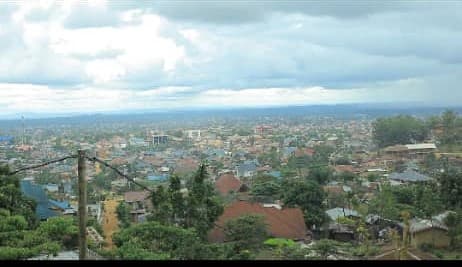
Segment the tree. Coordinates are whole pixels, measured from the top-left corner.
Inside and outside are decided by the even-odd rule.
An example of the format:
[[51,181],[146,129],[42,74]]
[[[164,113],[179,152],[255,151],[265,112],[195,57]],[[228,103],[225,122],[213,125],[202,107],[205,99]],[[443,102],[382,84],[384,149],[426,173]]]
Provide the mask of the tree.
[[179,227],[163,225],[154,221],[134,225],[119,232],[115,233],[113,237],[114,243],[117,247],[117,253],[120,258],[132,260],[137,259],[141,259],[145,260],[152,259],[191,260],[205,258],[204,251],[204,245],[197,234],[193,229],[183,229]]
[[312,158],[312,163],[313,165],[328,164],[331,155],[335,150],[335,148],[331,146],[327,145],[318,145],[314,147],[315,153]]
[[276,147],[272,147],[269,153],[264,153],[258,156],[258,161],[263,164],[268,165],[269,165],[274,169],[278,168],[280,165],[280,161],[278,153]]
[[220,199],[211,182],[207,179],[208,177],[205,164],[201,164],[199,168],[186,185],[187,194],[184,194],[181,187],[181,180],[178,176],[172,175],[169,180],[169,185],[166,191],[163,186],[158,186],[155,192],[151,195],[151,199],[153,206],[153,213],[147,220],[157,221],[166,225],[174,224],[186,228],[194,228],[201,238],[205,239],[208,231],[213,227],[215,221],[223,213],[223,206]]
[[443,128],[443,133],[441,137],[441,143],[444,144],[454,144],[458,138],[457,128],[457,115],[454,111],[450,110],[446,110],[441,116],[441,120]]
[[373,137],[375,141],[379,148],[399,144],[405,144],[423,141],[429,134],[429,130],[425,123],[421,120],[415,118],[411,116],[407,116],[399,115],[399,116],[387,118],[380,118],[376,120],[373,124]]
[[181,191],[181,180],[178,176],[174,175],[173,174],[170,178],[170,182],[168,192],[170,198],[171,208],[171,220],[174,224],[181,225],[182,225],[185,217],[185,197],[184,199],[183,194]]
[[54,241],[58,242],[68,249],[72,249],[77,247],[78,241],[78,228],[73,218],[69,217],[54,217],[49,219],[45,222],[41,223],[37,229],[37,231],[47,237],[48,240]]
[[323,208],[323,203],[326,197],[325,193],[321,187],[317,182],[311,180],[307,181],[303,179],[288,179],[283,182],[282,187],[281,199],[286,206],[293,207],[300,207],[304,213],[305,223],[309,226],[315,225],[320,226],[325,222],[326,218]]
[[347,171],[343,172],[342,171],[339,175],[338,173],[338,178],[344,182],[345,183],[351,182],[355,180],[357,177],[354,173]]
[[445,219],[444,222],[448,227],[449,231],[448,233],[450,240],[450,247],[451,249],[455,249],[459,248],[461,244],[460,242],[462,239],[460,238],[462,233],[462,215],[459,210],[459,212],[450,212]]
[[123,201],[121,201],[117,207],[116,210],[117,217],[121,227],[124,228],[129,227],[131,223],[130,212],[130,207]]
[[227,221],[224,227],[225,241],[232,243],[236,254],[240,254],[245,250],[256,251],[263,245],[263,241],[269,236],[266,223],[264,218],[262,215],[254,214],[250,214],[248,215],[244,215]]
[[24,217],[28,223],[28,226],[32,228],[33,227],[37,226],[38,221],[35,212],[36,207],[36,203],[34,200],[26,198],[22,193],[18,177],[9,175],[8,176],[9,170],[8,166],[0,166],[0,209],[5,209],[9,211],[12,215],[20,215]]
[[392,191],[391,186],[387,183],[382,184],[381,191],[377,194],[375,198],[371,200],[369,207],[369,213],[373,213],[377,214],[381,217],[386,219],[390,219],[394,220],[399,218],[399,212],[396,206],[396,199]]
[[208,175],[205,164],[201,164],[190,182],[188,189],[188,195],[186,200],[185,221],[184,227],[188,228],[191,227],[195,228],[199,236],[205,239],[208,231],[212,228],[215,222],[222,213],[224,209],[219,197],[212,183],[207,179]]
[[52,218],[45,222],[42,222],[37,229],[27,230],[28,225],[25,219],[22,215],[11,215],[9,211],[2,209],[0,212],[0,259],[6,259],[15,260],[29,258],[43,253],[56,255],[62,246],[71,249],[75,248],[77,244],[77,228],[72,219],[73,218]]
[[259,182],[253,185],[250,192],[253,197],[258,200],[261,199],[273,199],[278,196],[281,190],[281,186],[279,182],[275,181],[269,181],[267,182]]
[[327,167],[320,167],[316,168],[311,168],[309,173],[307,177],[307,179],[316,181],[318,184],[323,185],[327,184],[327,183],[333,179],[333,171],[331,168]]
[[296,246],[296,244],[293,240],[289,239],[279,238],[269,238],[271,239],[267,239],[264,243],[264,245],[271,247],[276,251],[276,256],[279,258],[286,255],[283,255],[290,251],[288,251]]
[[439,179],[440,187],[440,192],[443,203],[447,209],[457,209],[462,208],[462,173],[453,169],[449,169],[440,175]]
[[327,260],[328,256],[337,253],[338,250],[337,247],[339,244],[338,242],[333,240],[327,239],[322,239],[314,243],[311,249],[317,253],[322,259]]

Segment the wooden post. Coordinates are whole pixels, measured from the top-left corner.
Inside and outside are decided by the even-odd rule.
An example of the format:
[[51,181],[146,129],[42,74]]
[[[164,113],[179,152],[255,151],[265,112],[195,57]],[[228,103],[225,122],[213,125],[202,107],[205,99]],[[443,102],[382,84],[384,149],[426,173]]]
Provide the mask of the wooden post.
[[86,205],[87,201],[86,182],[86,177],[85,150],[78,150],[78,177],[79,197],[78,201],[79,201],[78,205],[79,225],[79,260],[85,260],[87,252],[87,246],[86,229],[87,217],[86,212],[87,214]]

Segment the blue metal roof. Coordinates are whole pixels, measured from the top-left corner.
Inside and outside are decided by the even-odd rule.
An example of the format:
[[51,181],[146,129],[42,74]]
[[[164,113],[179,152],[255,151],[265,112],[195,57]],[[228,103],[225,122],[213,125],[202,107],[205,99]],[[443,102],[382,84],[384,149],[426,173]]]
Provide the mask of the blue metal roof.
[[37,204],[36,211],[36,215],[42,220],[52,217],[57,216],[57,213],[50,209],[51,207],[48,197],[42,186],[35,184],[28,180],[21,180],[20,184],[21,190],[24,195],[35,200]]
[[254,172],[254,170],[255,172],[257,167],[256,164],[252,162],[253,163],[244,163],[238,166],[237,165],[237,169],[238,173],[242,173],[250,171]]
[[277,178],[281,178],[282,176],[281,172],[279,171],[272,171],[268,173],[270,175]]
[[0,136],[0,142],[8,142],[12,143],[14,139],[14,137],[10,136]]
[[49,202],[50,205],[53,206],[57,207],[63,210],[67,209],[71,207],[69,202],[67,201],[62,201],[62,202],[50,199]]
[[164,181],[168,179],[169,177],[169,175],[167,174],[164,174],[160,175],[151,175],[147,176],[147,179],[150,181]]

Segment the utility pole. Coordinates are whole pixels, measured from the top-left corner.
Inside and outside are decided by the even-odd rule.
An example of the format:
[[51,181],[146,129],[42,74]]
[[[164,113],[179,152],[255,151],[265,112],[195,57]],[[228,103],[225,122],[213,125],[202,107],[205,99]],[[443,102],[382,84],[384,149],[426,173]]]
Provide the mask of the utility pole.
[[79,260],[86,260],[87,249],[86,228],[87,219],[86,212],[87,214],[86,205],[87,201],[86,186],[86,173],[85,150],[78,150],[78,177],[79,197],[78,201],[79,201],[78,205],[79,223]]

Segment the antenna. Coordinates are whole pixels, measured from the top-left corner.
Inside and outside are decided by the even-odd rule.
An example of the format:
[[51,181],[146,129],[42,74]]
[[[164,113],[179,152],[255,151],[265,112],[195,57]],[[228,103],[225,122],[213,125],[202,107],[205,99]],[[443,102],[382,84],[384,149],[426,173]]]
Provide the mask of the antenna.
[[22,138],[22,146],[26,145],[25,144],[25,120],[23,115],[21,116],[22,122],[23,133]]

